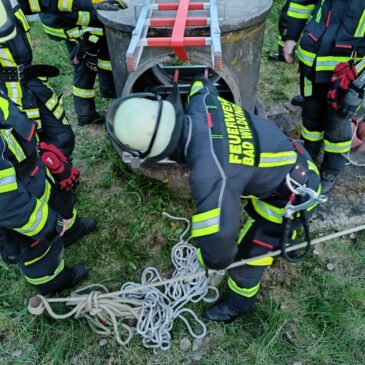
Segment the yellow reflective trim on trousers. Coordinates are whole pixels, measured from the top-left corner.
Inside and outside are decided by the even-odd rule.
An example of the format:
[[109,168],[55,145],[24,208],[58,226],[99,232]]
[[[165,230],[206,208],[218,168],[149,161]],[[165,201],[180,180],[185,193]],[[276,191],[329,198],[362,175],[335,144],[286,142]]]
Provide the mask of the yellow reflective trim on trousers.
[[58,10],[62,11],[66,11],[71,12],[72,10],[73,0],[58,0]]
[[275,167],[282,166],[295,163],[297,159],[297,153],[294,151],[289,151],[287,152],[282,152],[274,153],[264,152],[260,154],[260,161],[258,166],[259,168],[270,167]]
[[304,64],[310,67],[312,67],[315,59],[316,58],[316,54],[305,50],[299,45],[296,51],[296,54],[299,60]]
[[5,85],[7,89],[7,94],[10,99],[19,106],[21,107],[22,105],[22,99],[23,95],[21,86],[19,82],[6,82]]
[[89,25],[90,19],[90,13],[86,11],[78,11],[78,19],[76,24],[85,26]]
[[316,22],[319,23],[320,23],[322,16],[322,7],[324,3],[325,0],[322,0],[321,6],[319,7],[316,17]]
[[272,205],[257,199],[251,199],[252,204],[256,212],[261,216],[267,220],[274,223],[278,224],[282,224],[283,220],[283,216],[285,215],[285,210],[284,208],[280,208],[273,206]]
[[345,153],[349,151],[351,147],[351,141],[340,142],[334,143],[336,142],[331,142],[325,139],[324,140],[324,151],[332,153]]
[[33,12],[37,13],[41,11],[40,7],[39,2],[38,0],[29,0],[30,8],[32,11]]
[[67,37],[63,29],[61,29],[50,27],[42,23],[42,26],[45,32],[46,33],[50,35],[64,39],[67,39]]
[[199,247],[196,251],[197,257],[200,264],[204,267],[205,267],[205,265],[204,261],[202,257],[201,250]]
[[192,218],[192,237],[198,237],[207,235],[215,233],[219,231],[220,208],[216,208],[209,211],[194,215]]
[[5,169],[1,170],[0,171],[0,179],[9,177],[16,176],[16,173],[14,168],[12,167],[8,168]]
[[[14,14],[16,17],[21,23],[25,31],[28,32],[30,28],[29,24],[21,8]],[[40,12],[41,8],[40,10],[39,4],[38,0],[30,0],[30,4],[32,11],[32,3],[34,2],[35,5],[38,6],[38,10],[34,12]]]
[[53,113],[56,118],[59,119],[60,119],[60,118],[64,112],[64,109],[62,105],[60,103],[56,109],[55,109]]
[[248,265],[253,266],[268,266],[272,265],[273,261],[274,261],[273,257],[267,257],[265,258],[259,259],[252,261],[249,262]]
[[37,278],[32,278],[25,276],[26,279],[30,284],[35,285],[39,285],[47,283],[55,279],[63,270],[65,266],[64,260],[62,259],[59,265],[55,271],[53,275],[45,276]]
[[6,99],[0,96],[0,109],[2,110],[3,114],[5,120],[7,120],[9,116],[9,101]]
[[17,190],[18,187],[16,177],[16,173],[14,167],[9,168],[2,170],[0,170],[0,193],[4,193],[12,191]]
[[287,14],[290,17],[297,19],[305,19],[303,20],[309,19],[314,9],[315,5],[309,4],[311,5],[303,5],[292,2],[291,2],[288,9]]
[[8,48],[0,48],[0,62],[1,66],[6,67],[16,67],[17,65],[13,57]]
[[47,250],[40,256],[30,261],[24,262],[24,264],[25,266],[29,266],[39,261],[47,255],[52,247],[53,246],[49,246]]
[[359,37],[363,38],[365,35],[365,11],[364,9],[361,17],[357,28],[354,35],[355,37]]
[[192,86],[191,89],[191,90],[189,94],[189,98],[190,98],[198,92],[204,87],[203,82],[199,81],[195,81]]
[[73,86],[73,95],[76,96],[83,98],[94,98],[95,96],[95,89],[85,89],[79,88],[75,86]]
[[304,96],[307,97],[311,96],[312,94],[312,82],[306,77],[304,77]]
[[301,136],[305,139],[314,142],[320,141],[323,139],[324,133],[323,131],[310,131],[303,126],[305,125],[302,125],[301,132]]
[[89,33],[95,35],[102,36],[103,34],[103,30],[102,28],[92,27],[82,26],[81,30],[78,28],[73,28],[66,31],[68,37],[71,38],[77,38],[84,37],[82,36],[86,33]]
[[107,70],[108,71],[112,71],[112,68],[111,61],[107,60],[104,60],[98,59],[98,63],[97,65],[99,69]]
[[259,290],[260,286],[260,282],[256,285],[254,287],[248,288],[242,288],[238,286],[234,280],[230,277],[229,277],[228,281],[228,285],[231,290],[240,295],[246,297],[250,298],[257,294],[257,293]]
[[2,136],[7,143],[8,147],[17,160],[19,162],[25,159],[26,159],[26,155],[24,153],[22,149],[12,134],[10,130],[4,131],[6,130],[0,129],[0,132]]
[[13,229],[24,235],[33,236],[40,232],[44,227],[47,221],[48,217],[48,213],[49,209],[47,204],[43,201],[37,199],[35,207],[27,223],[21,227]]
[[0,186],[0,193],[4,193],[13,191],[18,189],[17,181],[12,183],[1,185]]
[[237,244],[240,245],[243,239],[246,235],[249,230],[252,226],[254,224],[255,220],[250,217],[247,221],[243,228],[241,230],[239,234],[239,236]]

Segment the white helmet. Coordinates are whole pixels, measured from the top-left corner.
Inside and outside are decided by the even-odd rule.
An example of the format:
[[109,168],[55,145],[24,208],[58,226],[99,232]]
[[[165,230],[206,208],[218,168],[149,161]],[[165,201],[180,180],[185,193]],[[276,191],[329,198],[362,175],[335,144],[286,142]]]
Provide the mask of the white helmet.
[[14,38],[17,34],[15,24],[12,7],[10,2],[7,0],[1,0],[0,3],[0,43],[4,43]]
[[108,132],[119,147],[137,157],[143,158],[154,158],[161,155],[168,147],[172,138],[176,123],[176,115],[174,106],[168,101],[164,100],[158,95],[150,93],[133,94],[125,98],[117,99],[109,108],[106,119]]

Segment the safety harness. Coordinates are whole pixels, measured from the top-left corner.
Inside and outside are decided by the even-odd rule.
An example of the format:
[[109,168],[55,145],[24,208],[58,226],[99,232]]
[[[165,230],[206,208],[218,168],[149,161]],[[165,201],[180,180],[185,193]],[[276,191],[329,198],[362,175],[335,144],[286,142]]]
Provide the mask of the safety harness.
[[27,65],[21,64],[14,67],[0,67],[0,81],[19,81],[17,82],[28,81],[34,79],[38,77],[55,77],[59,75],[59,69],[55,66],[39,64],[41,65]]

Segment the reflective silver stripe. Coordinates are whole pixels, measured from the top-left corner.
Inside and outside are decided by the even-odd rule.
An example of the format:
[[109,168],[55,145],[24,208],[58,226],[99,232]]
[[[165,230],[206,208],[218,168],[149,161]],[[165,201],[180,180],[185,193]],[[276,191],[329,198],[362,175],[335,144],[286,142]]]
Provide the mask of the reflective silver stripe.
[[215,225],[219,225],[220,219],[219,215],[218,217],[216,217],[201,221],[193,223],[192,224],[192,229],[194,230],[198,229],[205,228]]
[[282,162],[295,163],[297,158],[297,156],[290,157],[292,156],[287,157],[283,156],[283,157],[272,158],[264,157],[260,158],[260,164],[263,163],[277,163]]
[[16,182],[16,176],[14,175],[6,177],[3,178],[0,178],[0,186],[2,185],[6,185]]

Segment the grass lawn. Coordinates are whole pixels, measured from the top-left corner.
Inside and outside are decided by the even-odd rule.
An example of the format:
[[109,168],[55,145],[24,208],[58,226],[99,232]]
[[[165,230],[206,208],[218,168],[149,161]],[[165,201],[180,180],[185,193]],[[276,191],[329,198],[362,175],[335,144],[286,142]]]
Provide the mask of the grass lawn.
[[[146,350],[137,336],[127,347],[118,347],[112,339],[103,348],[99,344],[101,337],[95,335],[84,321],[73,320],[55,321],[46,316],[34,317],[27,312],[27,301],[35,292],[25,282],[16,267],[9,266],[0,261],[0,364],[30,364],[105,365],[128,364],[214,364],[307,365],[311,364],[346,365],[365,364],[365,235],[355,242],[347,238],[316,248],[317,254],[305,263],[290,266],[280,258],[266,274],[258,303],[254,312],[230,325],[208,324],[208,334],[198,352],[182,351],[179,346],[180,340],[190,335],[180,322],[175,323],[171,350],[167,352]],[[152,265],[163,271],[170,267],[170,249],[175,244],[182,227],[165,220],[160,214],[164,210],[174,215],[189,217],[194,209],[193,202],[170,193],[163,185],[132,173],[121,163],[102,126],[77,128],[72,103],[72,71],[63,44],[51,43],[44,34],[39,24],[32,24],[32,33],[35,52],[35,63],[53,63],[62,70],[62,75],[52,82],[56,89],[64,93],[66,110],[77,135],[74,157],[75,164],[82,171],[82,182],[78,189],[78,208],[81,215],[95,216],[99,222],[97,231],[66,251],[66,260],[70,263],[86,262],[91,271],[86,283],[101,283],[115,291],[127,280],[138,281],[140,273],[144,267]],[[268,105],[290,99],[298,90],[295,67],[266,61],[267,54],[276,49],[277,21],[281,1],[276,1],[268,22],[263,51],[261,79],[259,87],[260,98]],[[328,263],[334,264],[334,270],[328,270]],[[100,108],[108,104],[99,99]],[[201,311],[203,306],[198,305],[197,312]]]

